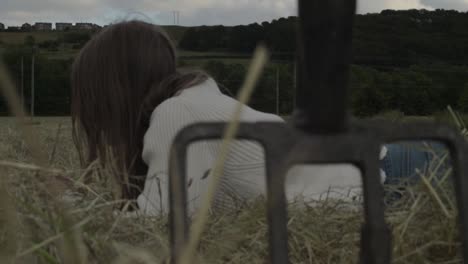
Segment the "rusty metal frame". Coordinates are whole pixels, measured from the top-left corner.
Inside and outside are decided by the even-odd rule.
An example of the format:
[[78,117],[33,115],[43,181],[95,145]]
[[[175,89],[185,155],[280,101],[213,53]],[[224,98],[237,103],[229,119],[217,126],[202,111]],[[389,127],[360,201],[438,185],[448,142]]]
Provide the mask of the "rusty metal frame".
[[[299,70],[298,75],[297,105],[292,126],[285,123],[242,123],[235,139],[244,139],[258,142],[264,147],[266,161],[267,205],[267,218],[269,226],[269,263],[276,264],[289,263],[287,237],[287,214],[284,184],[286,173],[290,167],[299,164],[320,164],[347,163],[356,165],[362,172],[364,199],[364,221],[361,233],[361,243],[360,262],[366,264],[389,264],[391,260],[391,233],[384,219],[383,189],[380,183],[378,158],[381,146],[390,142],[402,140],[436,140],[444,142],[449,148],[454,171],[454,179],[461,227],[464,259],[468,259],[468,190],[468,179],[465,174],[468,170],[468,145],[455,128],[432,123],[418,123],[356,122],[351,124],[348,119],[347,95],[348,74],[351,57],[352,24],[356,6],[355,0],[299,0],[299,15],[300,19],[298,49]],[[171,255],[173,263],[177,263],[181,251],[187,241],[189,232],[189,219],[187,212],[186,181],[186,159],[187,149],[190,144],[202,140],[213,140],[222,138],[226,123],[200,123],[185,128],[175,137],[170,154],[169,175],[169,184]]]

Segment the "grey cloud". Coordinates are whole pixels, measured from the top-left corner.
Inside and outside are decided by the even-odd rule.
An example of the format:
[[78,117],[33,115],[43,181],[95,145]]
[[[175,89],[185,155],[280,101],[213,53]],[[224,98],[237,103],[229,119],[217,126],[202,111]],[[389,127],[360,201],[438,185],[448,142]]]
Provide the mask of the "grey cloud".
[[246,24],[265,21],[270,21],[276,18],[281,17],[294,15],[297,14],[295,4],[290,4],[276,9],[272,7],[270,8],[258,8],[246,5],[240,5],[235,7],[223,9],[221,8],[203,8],[187,14],[181,13],[181,23],[189,25],[199,25],[206,24],[210,25],[217,24],[229,25]]
[[[127,0],[0,0],[0,21],[10,25],[20,24],[24,22],[50,21],[48,22],[67,21],[74,22],[87,21],[101,24],[105,24],[134,17],[141,18],[160,24],[171,24],[173,20],[171,11],[176,10],[180,11],[180,21],[182,25],[205,25],[222,24],[226,25],[245,24],[271,20],[275,18],[296,14],[296,0],[135,0],[131,1]],[[468,7],[468,0],[359,0],[359,13],[376,12],[389,8],[420,8],[424,7],[443,8],[452,8],[466,11]]]
[[72,11],[75,9],[83,10],[88,7],[96,6],[97,2],[95,1],[72,1],[50,0],[15,0],[13,1],[10,0],[1,2],[2,10],[13,11],[34,11],[51,10]]
[[358,3],[358,13],[372,13],[379,12],[385,9],[395,9],[399,10],[412,9],[432,9],[430,6],[426,5],[419,0],[382,0],[378,1],[372,0],[359,0]]
[[81,1],[65,0],[0,0],[0,20],[10,25],[19,25],[25,22],[33,23],[39,21],[53,22],[58,21],[78,21],[90,19],[98,16],[103,7],[97,0],[81,0]]
[[466,0],[421,0],[422,3],[436,9],[438,8],[447,9],[453,9],[463,11],[467,11],[468,9],[468,1]]
[[[177,1],[163,1],[153,2],[141,1],[143,5],[133,5],[139,6],[147,16],[152,18],[156,23],[172,23],[172,11],[176,10],[180,12],[180,23],[184,25],[205,25],[222,24],[226,25],[245,24],[269,20],[283,16],[295,15],[296,11],[296,0],[226,0],[222,1],[210,0],[200,0],[196,1],[190,0],[179,0]],[[125,17],[125,11],[120,10],[121,16]],[[124,2],[123,0],[117,0],[120,2]],[[122,3],[122,6],[127,5]]]

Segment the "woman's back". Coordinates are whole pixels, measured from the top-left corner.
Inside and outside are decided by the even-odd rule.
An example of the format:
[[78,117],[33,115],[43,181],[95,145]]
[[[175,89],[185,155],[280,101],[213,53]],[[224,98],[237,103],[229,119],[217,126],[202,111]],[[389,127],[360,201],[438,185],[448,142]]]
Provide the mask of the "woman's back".
[[[162,211],[167,212],[167,188],[168,160],[170,147],[177,133],[183,128],[188,125],[200,122],[225,122],[230,120],[237,101],[221,93],[216,83],[209,78],[206,82],[184,90],[178,95],[165,101],[156,108],[152,115],[150,125],[144,139],[143,159],[148,165],[148,176],[143,193],[138,199],[140,208],[147,213]],[[263,149],[258,143],[244,140],[237,140],[231,146],[225,164],[220,186],[215,202],[215,206],[222,208],[234,206],[235,203],[263,193],[265,189],[265,174]],[[214,141],[200,141],[189,146],[187,156],[187,167],[188,197],[191,209],[196,208],[200,197],[205,192],[210,175],[211,168],[216,159],[220,144],[220,140]],[[245,105],[242,110],[241,121],[246,122],[283,122],[280,117],[254,110]],[[161,186],[161,191],[154,186]],[[157,189],[158,194],[154,194]]]
[[[231,98],[222,94],[212,78],[201,84],[184,90],[176,96],[163,102],[153,112],[149,128],[144,139],[143,160],[147,163],[149,168],[144,190],[138,199],[139,206],[145,213],[152,214],[164,213],[168,211],[167,193],[168,161],[170,147],[176,134],[187,125],[200,122],[225,122],[230,120],[235,107],[238,102]],[[230,208],[249,199],[265,194],[266,187],[265,172],[265,159],[263,149],[258,143],[244,140],[237,140],[231,145],[229,154],[224,165],[223,175],[215,199],[215,208],[220,209]],[[296,196],[302,192],[316,195],[327,191],[331,186],[342,187],[359,187],[361,181],[359,172],[348,167],[335,166],[332,170],[305,167],[293,170],[286,184],[290,183],[291,188],[290,192]],[[192,213],[199,205],[199,198],[205,193],[210,175],[211,168],[216,159],[220,144],[220,140],[214,141],[200,141],[189,146],[187,155],[187,173],[189,209]],[[278,116],[257,111],[245,105],[242,110],[241,121],[246,122],[284,122]]]
[[[76,57],[72,69],[72,101],[71,110],[74,138],[83,168],[97,160],[105,168],[110,170],[112,176],[120,188],[115,190],[116,199],[136,200],[143,212],[153,214],[168,211],[168,168],[169,150],[175,136],[182,128],[193,123],[219,121],[228,122],[238,101],[221,94],[215,82],[202,72],[177,70],[176,50],[171,40],[160,27],[141,21],[128,21],[112,25],[94,35]],[[218,207],[228,207],[239,198],[247,198],[265,193],[265,163],[262,149],[258,144],[243,141],[234,143],[225,165],[221,187],[216,200]],[[189,150],[188,165],[190,209],[196,208],[199,195],[204,194],[211,167],[218,155],[219,142],[204,142],[195,143]],[[306,171],[294,170],[293,176],[289,178],[294,194],[315,193],[330,185],[347,185],[351,184],[360,185],[360,175],[343,170],[333,176],[316,177],[318,170]],[[282,122],[281,117],[259,112],[244,105],[241,122]]]

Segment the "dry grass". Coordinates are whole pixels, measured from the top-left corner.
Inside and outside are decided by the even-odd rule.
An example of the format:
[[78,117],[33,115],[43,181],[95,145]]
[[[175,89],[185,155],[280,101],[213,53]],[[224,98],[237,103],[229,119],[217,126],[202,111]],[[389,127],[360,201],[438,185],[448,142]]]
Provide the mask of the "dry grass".
[[[73,225],[81,234],[86,253],[86,263],[163,263],[169,254],[166,218],[129,217],[115,212],[110,188],[106,179],[97,177],[95,183],[85,188],[78,181],[82,173],[77,166],[77,158],[71,141],[69,120],[65,118],[42,118],[33,127],[36,138],[45,148],[51,159],[51,167],[69,172],[66,176],[72,178],[74,184],[70,188],[71,194],[79,195],[80,199],[68,204],[69,213],[73,220]],[[461,263],[453,196],[445,178],[438,184],[441,188],[429,188],[422,183],[408,190],[402,200],[387,210],[387,219],[393,228],[395,263]],[[50,202],[40,185],[33,168],[11,167],[2,167],[1,176],[7,183],[8,194],[15,208],[15,222],[19,231],[15,245],[5,234],[9,233],[11,226],[2,225],[1,248],[11,249],[16,263],[64,263],[62,243],[64,228],[56,215],[51,213]],[[289,211],[290,250],[293,263],[357,263],[359,244],[359,228],[362,221],[362,211],[349,209],[349,204],[333,201],[322,201],[313,206],[301,209],[291,204]],[[267,255],[265,209],[262,200],[248,207],[230,214],[210,218],[200,245],[199,263],[264,263]],[[26,165],[31,164],[31,157],[16,131],[15,123],[9,118],[2,118],[0,129],[1,160]],[[91,169],[95,175],[99,175],[99,168]],[[62,132],[56,133],[59,126]]]
[[[12,119],[2,119],[0,129],[0,196],[0,263],[166,263],[169,255],[167,217],[152,218],[129,214],[117,213],[114,206],[122,201],[112,200],[112,189],[107,172],[95,164],[87,169],[94,179],[92,184],[84,185],[81,180],[85,171],[78,169],[77,158],[70,136],[70,124],[68,119],[37,119],[33,122],[17,122]],[[387,209],[387,221],[392,226],[394,263],[461,263],[455,204],[448,176],[437,181],[429,171],[423,175],[427,179],[405,191],[402,198]],[[289,208],[289,242],[292,263],[357,263],[359,252],[359,231],[362,220],[362,211],[356,202],[324,200],[307,207],[291,204]],[[267,256],[266,223],[264,201],[260,200],[248,206],[228,214],[210,216],[201,237],[198,254],[192,263],[265,263]],[[31,144],[39,146],[43,162],[38,164],[35,151],[30,150]],[[59,192],[54,184],[65,180],[66,192]],[[33,135],[27,143],[18,131]],[[435,180],[435,184],[426,184]]]

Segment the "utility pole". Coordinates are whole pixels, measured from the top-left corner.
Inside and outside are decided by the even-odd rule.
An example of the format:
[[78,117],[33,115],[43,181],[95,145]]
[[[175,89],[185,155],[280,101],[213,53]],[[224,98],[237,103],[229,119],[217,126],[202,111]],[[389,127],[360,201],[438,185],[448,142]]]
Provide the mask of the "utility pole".
[[21,59],[21,101],[23,108],[24,106],[24,56],[22,56]]
[[278,116],[280,111],[279,108],[279,104],[280,106],[279,99],[279,68],[277,65],[276,74],[277,72],[276,77],[276,113]]
[[34,73],[35,67],[34,69],[35,63],[35,56],[33,51],[32,57],[32,61],[31,70],[32,70],[31,77],[31,117],[34,117],[35,111],[34,112],[35,106],[35,89],[34,80],[35,78]]
[[294,65],[293,82],[294,82],[293,85],[294,92],[293,93],[293,105],[294,109],[296,108],[297,92],[297,59],[294,60]]
[[175,25],[179,25],[180,23],[180,12],[178,11],[173,11],[173,24]]

